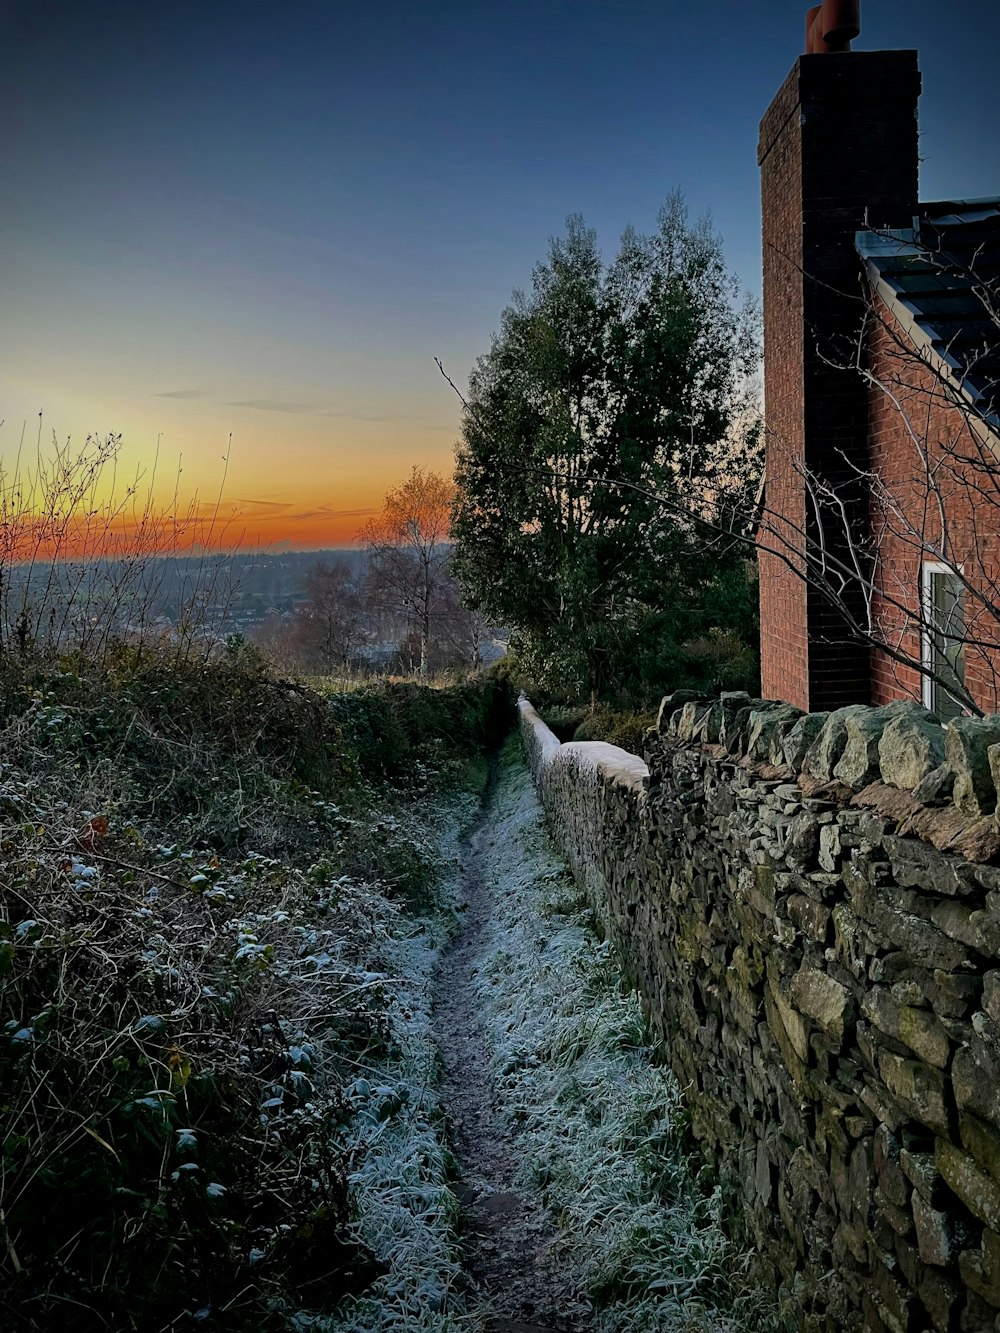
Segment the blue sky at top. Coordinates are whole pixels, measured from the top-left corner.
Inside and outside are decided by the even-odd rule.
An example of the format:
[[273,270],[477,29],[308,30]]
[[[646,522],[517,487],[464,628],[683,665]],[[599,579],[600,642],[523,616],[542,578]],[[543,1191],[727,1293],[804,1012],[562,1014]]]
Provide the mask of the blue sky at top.
[[[680,187],[695,214],[710,208],[732,266],[750,289],[759,290],[758,120],[803,45],[804,6],[782,3],[557,3],[229,3],[8,0],[0,4],[2,276],[5,317],[0,335],[0,452],[41,409],[60,435],[121,428],[138,457],[162,434],[165,450],[183,452],[192,482],[208,484],[229,431],[233,431],[236,496],[297,505],[305,493],[332,512],[362,507],[415,461],[446,467],[458,414],[432,363],[439,354],[460,382],[488,340],[501,309],[570,211],[581,211],[610,249],[627,221],[646,229],[669,190]],[[924,81],[921,109],[923,198],[1000,194],[995,75],[1000,9],[994,2],[888,4],[867,0],[859,48],[918,47]]]

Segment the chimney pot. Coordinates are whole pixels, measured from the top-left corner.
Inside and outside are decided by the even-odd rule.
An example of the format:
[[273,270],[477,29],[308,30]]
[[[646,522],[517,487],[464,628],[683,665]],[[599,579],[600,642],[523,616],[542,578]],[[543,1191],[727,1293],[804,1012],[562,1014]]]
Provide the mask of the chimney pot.
[[860,34],[860,0],[823,0],[822,4],[813,7],[807,11],[806,28],[806,53],[827,53],[849,51],[851,41]]

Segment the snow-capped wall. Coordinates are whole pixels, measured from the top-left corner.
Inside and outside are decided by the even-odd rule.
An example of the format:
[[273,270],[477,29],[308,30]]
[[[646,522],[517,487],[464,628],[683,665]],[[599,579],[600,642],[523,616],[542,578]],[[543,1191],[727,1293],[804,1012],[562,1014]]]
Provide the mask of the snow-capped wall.
[[594,742],[560,745],[526,700],[520,704],[524,745],[554,833],[620,952],[687,1098],[694,1130],[728,1190],[736,1224],[755,1241],[771,1277],[793,1303],[802,1329],[993,1330],[1000,1308],[1000,873],[995,780],[998,718],[939,737],[940,724],[913,705],[811,716],[741,695],[714,701],[665,702],[642,759]]

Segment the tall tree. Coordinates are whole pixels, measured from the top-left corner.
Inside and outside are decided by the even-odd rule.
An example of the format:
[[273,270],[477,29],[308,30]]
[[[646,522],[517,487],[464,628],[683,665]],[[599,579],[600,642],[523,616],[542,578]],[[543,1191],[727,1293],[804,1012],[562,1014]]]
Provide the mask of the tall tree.
[[390,614],[404,618],[420,642],[420,677],[427,676],[432,631],[444,588],[448,582],[450,561],[449,526],[454,493],[454,483],[429,470],[414,467],[406,481],[386,493],[381,513],[369,520],[358,535],[368,552],[370,564],[370,586],[375,604]]
[[582,653],[593,692],[604,689],[615,660],[655,620],[675,616],[677,632],[703,632],[709,625],[697,623],[707,584],[742,568],[728,547],[717,543],[709,559],[696,559],[698,532],[691,521],[663,521],[660,495],[685,493],[696,511],[716,505],[721,493],[754,483],[757,439],[746,426],[751,381],[759,359],[756,315],[725,268],[719,240],[706,221],[691,225],[681,196],[673,195],[660,213],[656,231],[646,237],[628,228],[613,262],[604,263],[593,231],[571,216],[565,237],[552,239],[547,260],[534,269],[530,293],[516,292],[487,353],[475,364],[465,405],[456,471],[455,568],[473,605],[549,648],[562,645]]

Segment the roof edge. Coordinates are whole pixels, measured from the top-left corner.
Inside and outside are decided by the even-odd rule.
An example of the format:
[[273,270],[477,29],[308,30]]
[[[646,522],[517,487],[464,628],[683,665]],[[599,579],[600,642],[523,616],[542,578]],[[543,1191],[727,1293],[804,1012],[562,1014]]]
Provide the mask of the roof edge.
[[872,292],[880,298],[918,351],[924,353],[942,375],[951,389],[971,410],[975,421],[982,424],[991,437],[992,446],[1000,454],[1000,412],[985,408],[975,390],[966,382],[960,363],[938,344],[932,321],[921,321],[917,307],[902,294],[882,272],[878,261],[918,251],[915,228],[909,228],[877,233],[867,229],[856,232],[855,241]]

